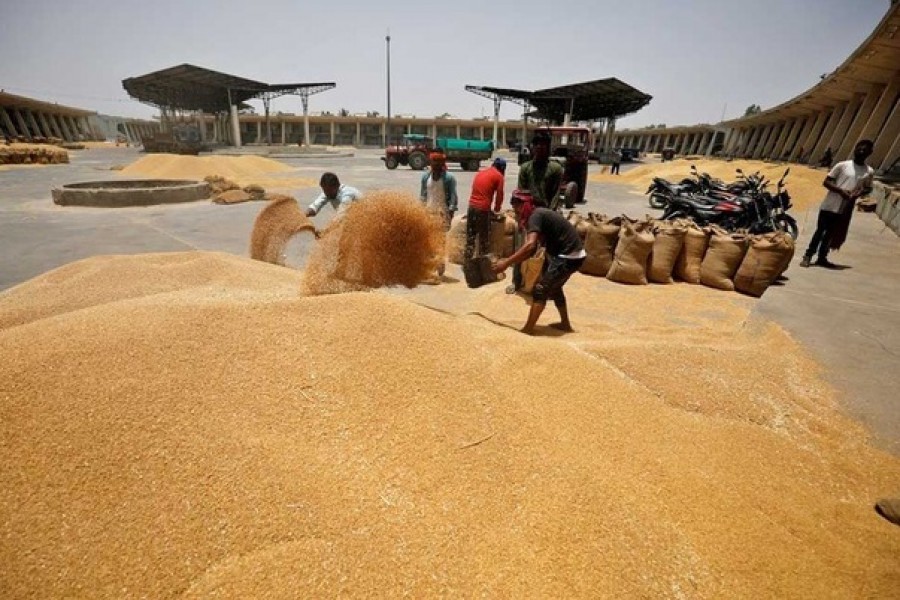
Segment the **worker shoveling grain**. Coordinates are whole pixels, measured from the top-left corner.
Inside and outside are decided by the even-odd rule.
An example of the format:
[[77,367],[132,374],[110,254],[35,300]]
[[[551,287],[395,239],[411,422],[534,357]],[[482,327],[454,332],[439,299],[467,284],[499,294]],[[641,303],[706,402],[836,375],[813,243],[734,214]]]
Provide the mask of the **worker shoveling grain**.
[[[862,429],[839,413],[815,363],[778,326],[747,321],[752,299],[692,285],[627,287],[576,274],[569,287],[580,331],[560,339],[529,339],[480,317],[445,315],[382,292],[325,297],[297,297],[298,272],[243,258],[206,252],[91,258],[48,273],[0,294],[0,588],[4,597],[425,597],[452,596],[591,598],[890,598],[900,587],[898,527],[874,513],[873,501],[896,493],[900,461],[868,446]],[[496,322],[521,323],[521,307],[495,285],[472,291],[460,285],[402,291],[411,294],[455,293]]]
[[310,295],[334,293],[396,285],[413,287],[432,278],[445,256],[445,237],[441,222],[428,212],[421,203],[408,194],[387,191],[369,193],[365,199],[351,204],[341,218],[336,219],[324,230],[307,263],[304,280],[304,292]]

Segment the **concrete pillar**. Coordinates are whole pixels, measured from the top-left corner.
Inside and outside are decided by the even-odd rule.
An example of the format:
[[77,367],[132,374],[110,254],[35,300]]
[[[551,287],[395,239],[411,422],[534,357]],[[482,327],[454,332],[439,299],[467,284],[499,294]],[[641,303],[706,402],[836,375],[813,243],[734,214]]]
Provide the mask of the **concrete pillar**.
[[0,121],[2,121],[3,126],[6,131],[7,129],[8,135],[15,136],[19,135],[18,131],[9,115],[4,107],[0,106]]
[[877,85],[873,85],[864,99],[856,115],[848,129],[838,152],[837,156],[845,156],[849,158],[856,143],[863,129],[874,112],[880,98],[886,90],[884,86]]
[[746,135],[746,138],[740,149],[740,155],[743,157],[751,156],[755,146],[756,141],[760,134],[760,126],[755,126],[750,128],[750,129]]
[[329,126],[330,124],[330,146],[334,147],[335,143],[335,124],[333,120],[331,120]]
[[78,141],[78,132],[75,126],[74,122],[72,118],[64,115],[62,118],[64,121],[69,131],[71,139],[74,141]]
[[808,137],[815,124],[819,119],[820,113],[815,113],[807,116],[805,120],[802,128],[799,132],[795,143],[787,159],[791,161],[796,161],[800,160],[801,156],[808,152],[809,148],[805,145],[805,141]]
[[457,123],[456,128],[456,138],[460,138],[461,137],[460,132],[460,127]]
[[58,115],[58,120],[61,126],[62,130],[64,134],[64,138],[68,141],[74,141],[75,138],[74,133],[65,115]]
[[[709,156],[712,154],[715,143],[716,137],[716,132],[714,131],[707,134],[709,138],[706,147],[705,156]],[[731,133],[730,130],[723,141],[723,153],[725,146],[725,142],[727,142],[727,135]]]
[[891,82],[882,93],[875,108],[857,138],[856,142],[863,139],[869,139],[874,141],[878,138],[887,117],[894,107],[900,93],[900,74],[897,74]]
[[26,123],[19,110],[14,108],[11,110],[18,126],[19,135],[23,136],[30,141],[32,140],[32,136]]
[[801,133],[807,126],[809,121],[813,121],[811,116],[807,117],[802,116],[797,118],[794,125],[788,135],[782,150],[779,156],[785,157],[786,160],[790,160],[790,157],[794,149],[798,147],[798,144]]
[[781,155],[790,133],[795,126],[797,121],[795,118],[784,122],[775,143],[772,148],[771,154],[769,158],[777,160],[780,160]]
[[819,113],[813,126],[808,135],[804,144],[806,155],[805,163],[810,164],[817,162],[821,155],[818,149],[826,137],[825,133],[828,125],[832,120],[836,111],[841,111],[841,106],[826,109]]
[[[284,117],[282,117],[279,122],[280,128],[280,135],[281,145],[286,145],[286,123]],[[304,138],[304,144],[308,144],[308,139]]]
[[240,148],[242,143],[238,113],[236,105],[232,104],[230,106],[231,126],[234,146]]
[[877,169],[883,171],[892,167],[900,158],[900,136],[894,136],[892,145],[886,156]]
[[755,158],[764,159],[767,157],[778,136],[780,129],[780,123],[772,123],[770,126],[766,134],[765,139],[762,139],[757,149],[758,154]]
[[46,133],[43,132],[34,115],[31,110],[25,109],[25,115],[27,122],[28,122],[35,137],[48,137]]
[[833,132],[828,144],[834,152],[834,158],[835,162],[846,160],[849,156],[839,153],[849,130],[864,99],[864,94],[856,94],[847,107]]
[[38,117],[42,125],[44,130],[48,132],[47,136],[53,137],[62,138],[62,136],[58,129],[55,128],[55,124],[52,119],[48,119],[44,113],[38,113]]
[[758,139],[755,142],[752,151],[751,158],[756,159],[760,157],[771,133],[773,128],[773,124],[762,126]]
[[829,142],[831,142],[831,136],[847,110],[849,103],[845,102],[833,108],[825,124],[813,150],[809,157],[809,164],[817,164],[828,147]]
[[889,167],[888,160],[892,146],[900,136],[900,100],[894,106],[891,113],[879,134],[874,140],[874,146],[873,153],[869,160],[869,164],[883,169]]
[[765,160],[771,158],[775,147],[782,136],[786,132],[787,122],[783,121],[774,125],[773,129],[767,141],[762,153],[761,158]]

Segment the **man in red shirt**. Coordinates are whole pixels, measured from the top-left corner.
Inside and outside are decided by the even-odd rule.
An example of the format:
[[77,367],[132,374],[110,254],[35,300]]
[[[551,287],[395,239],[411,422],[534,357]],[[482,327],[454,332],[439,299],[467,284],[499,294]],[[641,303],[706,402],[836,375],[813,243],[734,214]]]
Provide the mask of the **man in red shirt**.
[[470,261],[475,254],[476,237],[478,241],[478,255],[483,256],[489,252],[491,222],[492,214],[499,212],[503,201],[506,163],[505,159],[498,157],[493,162],[490,168],[480,172],[474,177],[467,213],[465,260]]

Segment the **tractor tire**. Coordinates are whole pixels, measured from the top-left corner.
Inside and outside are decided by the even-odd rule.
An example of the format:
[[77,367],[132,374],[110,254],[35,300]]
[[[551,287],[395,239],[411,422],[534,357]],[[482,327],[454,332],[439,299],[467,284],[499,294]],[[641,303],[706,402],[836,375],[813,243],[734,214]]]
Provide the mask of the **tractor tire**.
[[389,156],[385,158],[385,165],[387,169],[392,170],[396,169],[399,164],[399,159],[395,156]]
[[408,164],[412,169],[417,171],[422,170],[426,167],[427,163],[427,158],[424,153],[420,152],[414,152],[409,155],[408,160]]

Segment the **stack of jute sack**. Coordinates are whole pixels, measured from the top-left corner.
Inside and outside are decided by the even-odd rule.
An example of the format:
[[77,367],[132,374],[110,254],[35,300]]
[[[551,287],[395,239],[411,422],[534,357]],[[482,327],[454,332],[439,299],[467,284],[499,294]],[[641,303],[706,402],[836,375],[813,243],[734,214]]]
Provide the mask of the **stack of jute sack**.
[[759,296],[786,270],[794,254],[794,240],[783,232],[754,235],[732,232],[716,227],[701,227],[688,220],[667,221],[651,219],[635,220],[625,216],[611,218],[591,213],[586,217],[573,211],[567,216],[584,241],[587,257],[581,269],[582,273],[628,284],[672,283],[676,280]]
[[4,144],[0,143],[0,165],[17,164],[58,164],[69,163],[69,156],[67,151],[55,145],[26,143]]

